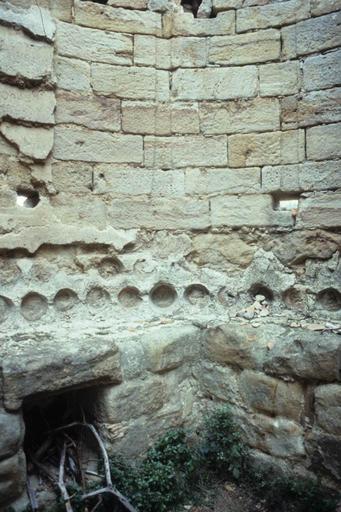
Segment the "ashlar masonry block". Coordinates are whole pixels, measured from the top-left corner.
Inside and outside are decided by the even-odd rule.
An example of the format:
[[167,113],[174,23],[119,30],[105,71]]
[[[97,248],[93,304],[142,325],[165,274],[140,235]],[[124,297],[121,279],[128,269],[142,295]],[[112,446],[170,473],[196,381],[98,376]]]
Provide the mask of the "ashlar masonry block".
[[303,85],[305,90],[308,91],[319,89],[329,88],[341,84],[341,50],[336,51],[332,51],[328,53],[309,57],[305,59],[303,66]]
[[282,129],[293,129],[301,127],[307,127],[324,123],[331,123],[341,121],[341,88],[330,89],[308,92],[310,93],[286,97],[281,99],[282,121]]
[[267,5],[247,7],[237,11],[237,32],[243,32],[249,30],[280,26],[291,23],[296,23],[297,21],[310,17],[309,3],[305,0],[287,0],[289,1],[271,3]]
[[308,129],[306,134],[307,140],[307,158],[313,160],[319,160],[330,159],[341,156],[341,123],[340,123],[326,125],[316,126]]
[[166,22],[168,25],[168,36],[208,36],[232,34],[235,28],[235,12],[232,10],[230,11],[218,13],[218,17],[211,19],[195,19],[191,13],[168,15]]
[[260,96],[280,96],[298,93],[300,83],[299,72],[299,61],[291,61],[293,62],[276,63],[263,65],[259,67],[260,79]]

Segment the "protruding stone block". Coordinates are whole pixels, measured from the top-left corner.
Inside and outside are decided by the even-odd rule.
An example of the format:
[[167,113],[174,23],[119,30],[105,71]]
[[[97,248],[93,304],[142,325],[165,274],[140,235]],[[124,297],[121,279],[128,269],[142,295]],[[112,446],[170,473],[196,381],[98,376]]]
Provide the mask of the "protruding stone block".
[[0,83],[0,95],[1,99],[0,108],[0,118],[8,116],[13,120],[33,123],[50,124],[54,124],[54,112],[56,104],[55,96],[52,91],[46,91],[38,89],[22,89],[12,86],[6,84]]
[[304,0],[287,0],[289,1],[271,3],[267,5],[248,7],[241,9],[237,11],[237,32],[242,32],[254,29],[259,29],[271,27],[276,27],[292,23],[297,23],[298,21],[309,17],[310,13],[309,8],[309,4]]
[[325,431],[335,435],[341,435],[341,384],[332,384],[319,386],[315,389],[315,409],[317,421],[317,425]]

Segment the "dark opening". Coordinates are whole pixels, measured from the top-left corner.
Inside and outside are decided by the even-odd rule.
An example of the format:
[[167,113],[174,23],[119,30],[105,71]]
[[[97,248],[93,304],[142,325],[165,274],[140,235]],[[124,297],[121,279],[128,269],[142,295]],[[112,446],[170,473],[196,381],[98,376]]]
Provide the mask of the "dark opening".
[[37,191],[33,190],[23,189],[19,188],[17,191],[17,206],[28,208],[33,208],[37,206],[40,201],[39,193]]
[[249,292],[252,298],[254,299],[258,296],[262,296],[266,299],[265,300],[270,302],[273,301],[274,297],[272,290],[266,286],[265,285],[256,283],[250,288]]
[[108,0],[80,0],[83,1],[92,1],[90,2],[106,5],[108,2]]
[[317,296],[317,300],[321,308],[326,309],[332,311],[341,309],[341,293],[337,290],[333,288],[328,288],[319,292]]
[[181,4],[183,7],[185,12],[192,12],[195,18],[196,16],[197,18],[198,9],[202,2],[202,0],[182,0],[181,3]]

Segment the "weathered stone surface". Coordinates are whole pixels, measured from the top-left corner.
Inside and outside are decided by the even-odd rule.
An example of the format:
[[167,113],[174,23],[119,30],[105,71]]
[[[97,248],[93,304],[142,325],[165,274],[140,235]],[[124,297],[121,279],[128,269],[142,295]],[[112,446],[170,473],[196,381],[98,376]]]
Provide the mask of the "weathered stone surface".
[[341,350],[341,342],[340,337],[334,334],[323,334],[315,332],[297,329],[278,339],[274,339],[274,346],[267,354],[264,366],[266,372],[281,376],[290,376],[306,380],[320,380],[328,382],[332,382],[339,379],[339,365]]
[[262,170],[262,190],[266,192],[295,192],[319,190],[341,188],[341,183],[340,168],[341,164],[336,161],[329,161],[327,162],[305,162],[301,164],[278,166],[265,166]]
[[237,32],[242,32],[254,29],[261,29],[269,27],[275,27],[298,22],[298,21],[309,17],[309,6],[305,0],[290,0],[283,2],[275,2],[268,5],[248,7],[237,11]]
[[109,215],[112,225],[117,228],[137,228],[172,229],[205,229],[210,225],[209,214],[209,206],[208,201],[191,199],[158,199],[122,199],[113,201],[109,210]]
[[307,155],[308,159],[317,160],[329,159],[341,156],[341,149],[340,145],[341,135],[341,123],[336,124],[324,125],[309,128],[306,133]]
[[341,51],[333,51],[326,54],[309,57],[305,59],[303,66],[303,83],[305,90],[309,91],[319,89],[329,88],[340,84],[341,66]]
[[54,161],[51,167],[51,172],[52,182],[57,192],[61,192],[88,193],[92,187],[93,176],[92,178],[93,169],[91,164],[79,162],[75,163],[70,162]]
[[92,72],[92,77],[91,81],[94,91],[100,94],[135,100],[142,99],[148,99],[161,101],[165,101],[169,99],[169,72],[145,67],[121,67],[111,66],[104,64],[93,64],[91,68]]
[[280,126],[280,111],[278,99],[265,99],[257,98],[252,100],[231,101],[222,103],[200,103],[200,123],[202,132],[207,134],[240,133],[247,133],[253,131],[279,130]]
[[261,165],[293,163],[300,162],[304,159],[304,130],[294,130],[285,132],[271,132],[259,134],[232,135],[228,137],[228,149],[229,163],[231,167],[237,167]]
[[299,22],[295,25],[288,26],[282,29],[283,47],[283,56],[286,58],[292,58],[298,55],[304,55],[337,47],[341,44],[341,34],[340,27],[341,13],[333,13],[328,15]]
[[196,194],[200,195],[217,194],[217,193],[224,194],[242,193],[251,194],[260,191],[260,168],[236,169],[211,168],[209,169],[190,169],[185,171],[185,189],[186,193],[191,195]]
[[177,102],[170,104],[161,103],[143,102],[124,101],[122,104],[122,127],[124,132],[156,135],[187,134],[195,134],[199,133],[199,115],[197,103],[183,103]]
[[340,437],[331,435],[321,434],[318,432],[313,432],[307,436],[306,441],[307,450],[313,461],[313,468],[317,471],[321,471],[321,467],[323,467],[330,474],[328,475],[340,482],[341,478],[341,446]]
[[319,427],[332,434],[339,435],[341,434],[341,388],[340,384],[332,384],[319,386],[315,389],[315,404],[316,422]]
[[298,92],[300,83],[299,82],[299,61],[293,61],[291,62],[268,64],[260,66],[260,92],[261,96],[270,96],[294,94]]
[[170,20],[170,24],[169,35],[176,36],[209,36],[230,34],[234,32],[235,20],[235,14],[234,11],[218,13],[217,17],[213,19],[195,19],[191,13],[174,14]]
[[0,26],[0,74],[16,80],[17,83],[21,83],[26,80],[36,83],[43,82],[47,82],[51,80],[53,55],[53,46],[40,41],[35,41],[25,35],[21,32],[10,28]]
[[148,4],[148,0],[108,0],[107,4],[114,7],[120,7],[134,9],[147,9]]
[[3,410],[0,410],[0,428],[1,432],[0,451],[0,460],[3,460],[5,458],[10,457],[17,452],[23,440],[24,432],[24,425],[22,417],[20,413],[9,413]]
[[8,504],[12,500],[20,496],[20,494],[25,490],[26,476],[26,459],[23,451],[22,450],[10,458],[0,462],[0,504]]
[[45,160],[51,152],[53,146],[54,136],[53,129],[20,126],[5,122],[0,125],[0,130],[3,136],[23,154],[36,160]]
[[119,131],[121,126],[120,113],[121,113],[120,100],[91,94],[85,94],[68,91],[57,91],[57,96],[56,123],[70,123],[83,126],[95,130]]
[[161,36],[162,30],[161,15],[155,12],[146,12],[121,8],[116,8],[109,5],[105,6],[94,3],[77,0],[75,3],[75,20],[77,24],[90,27],[116,32],[149,34]]
[[205,398],[216,399],[221,400],[230,404],[238,404],[240,399],[238,385],[238,373],[230,368],[218,366],[203,361],[203,364],[194,369],[194,375],[199,383],[201,392]]
[[132,64],[132,59],[133,43],[132,36],[122,34],[118,34],[82,27],[68,23],[59,22],[57,26],[56,45],[59,55],[77,58],[92,62],[101,62],[111,64]]
[[300,201],[298,215],[298,226],[307,228],[312,227],[323,227],[327,228],[332,227],[340,227],[341,225],[340,211],[341,203],[341,194],[336,192],[317,194]]
[[227,235],[223,234],[198,234],[193,240],[193,251],[190,258],[198,265],[203,266],[216,266],[219,268],[226,266],[226,263],[231,263],[243,267],[247,267],[252,261],[255,250],[255,248],[243,241],[239,236],[232,233]]
[[165,137],[156,137],[146,136],[144,145],[145,153],[145,165],[148,167],[154,167],[167,169],[194,166],[223,166],[227,164],[227,141],[225,136],[209,137],[204,137],[199,136]]
[[54,93],[50,91],[23,89],[0,83],[0,96],[2,100],[0,104],[0,119],[5,117],[15,121],[20,120],[27,122],[47,124],[54,124],[54,111],[56,104]]
[[274,211],[272,197],[267,195],[249,195],[244,197],[236,196],[222,196],[214,197],[210,200],[211,208],[211,218],[212,226],[259,226],[286,225],[290,226],[292,223],[290,212],[286,212]]
[[282,120],[282,125],[283,129],[291,129],[310,126],[318,124],[341,121],[341,92],[340,88],[330,89],[331,90],[316,91],[300,96],[290,96],[281,100]]
[[206,65],[207,61],[207,45],[206,38],[192,37],[178,37],[170,39],[163,39],[150,36],[136,35],[134,39],[134,63],[141,65],[152,66],[163,69],[172,69],[180,67],[202,67]]
[[249,64],[274,60],[280,57],[280,32],[277,30],[269,30],[228,36],[216,37],[212,37],[208,43],[208,62],[213,64],[228,65],[232,65]]
[[216,69],[212,68],[191,70],[178,70],[173,74],[172,91],[174,97],[181,100],[221,100],[252,97],[256,95],[257,85],[258,80],[257,75],[257,70],[255,66],[246,66],[244,67],[234,67],[226,69]]
[[58,343],[55,333],[49,334],[36,332],[35,337],[40,342],[35,344],[34,349],[26,343],[19,351],[6,355],[3,359],[3,382],[4,404],[8,410],[14,410],[20,407],[22,400],[27,396],[42,392],[55,391],[72,386],[101,383],[117,383],[121,381],[120,359],[118,348],[113,342],[112,337],[78,333],[77,337],[72,337],[71,333],[66,337],[61,331]]
[[219,12],[231,9],[236,9],[242,7],[243,0],[213,0],[213,11],[215,12]]
[[54,158],[62,160],[77,160],[90,162],[135,163],[141,163],[143,158],[142,143],[142,137],[134,135],[118,135],[100,131],[90,130],[83,128],[71,126],[57,126],[55,130],[55,135]]
[[21,28],[35,38],[42,39],[52,42],[53,41],[56,27],[51,15],[47,9],[41,8],[37,5],[33,4],[24,9],[19,8],[3,2],[0,6],[0,20],[2,24],[7,24],[12,26]]
[[318,16],[334,11],[340,10],[341,8],[341,4],[340,0],[311,0],[311,11],[313,16]]
[[57,80],[58,88],[72,91],[89,92],[91,91],[90,82],[90,65],[86,62],[80,60],[62,57],[57,57],[55,61],[55,69]]

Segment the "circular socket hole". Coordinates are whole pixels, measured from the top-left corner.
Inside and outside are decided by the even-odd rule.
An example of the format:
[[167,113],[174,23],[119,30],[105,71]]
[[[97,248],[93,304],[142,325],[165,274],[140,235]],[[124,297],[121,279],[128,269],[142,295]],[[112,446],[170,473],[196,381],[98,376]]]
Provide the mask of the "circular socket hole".
[[0,296],[0,322],[2,322],[6,321],[9,316],[10,312],[14,305],[11,300],[4,296]]
[[209,298],[209,292],[207,288],[203,285],[199,284],[195,284],[188,286],[185,291],[185,297],[188,301],[189,302],[194,305],[202,305],[208,302]]
[[264,297],[263,301],[264,300],[265,300],[269,302],[273,301],[274,297],[273,292],[267,286],[260,284],[256,283],[250,288],[249,293],[253,299],[257,299],[258,298],[262,301],[261,297]]
[[339,310],[341,307],[341,295],[339,291],[333,288],[327,288],[327,289],[320,291],[317,296],[317,300],[321,308],[333,311]]
[[46,298],[38,293],[34,292],[30,292],[22,299],[21,306],[21,312],[24,318],[32,321],[37,320],[44,316],[47,311],[48,306]]
[[283,294],[283,299],[286,304],[289,308],[299,310],[303,310],[305,307],[305,295],[303,291],[293,287],[286,290]]
[[105,278],[110,277],[117,274],[123,270],[123,266],[121,262],[118,258],[114,257],[105,257],[100,261],[98,270],[101,276]]
[[110,301],[110,297],[108,292],[104,289],[100,287],[92,287],[88,292],[86,297],[86,301],[88,305],[92,308],[102,308],[106,306],[107,306]]
[[172,285],[165,283],[159,283],[151,290],[150,294],[150,298],[153,304],[161,308],[166,308],[172,305],[175,301],[177,297],[176,291]]
[[78,297],[76,293],[72,290],[70,289],[62,289],[57,292],[57,293],[54,298],[54,305],[57,310],[60,311],[64,312],[73,308],[78,301]]
[[32,208],[36,207],[40,201],[39,193],[37,191],[33,190],[24,190],[18,189],[16,203],[18,207]]
[[141,297],[140,293],[138,289],[134,287],[127,287],[123,289],[119,292],[118,299],[121,305],[125,307],[133,307],[138,305],[141,301]]

